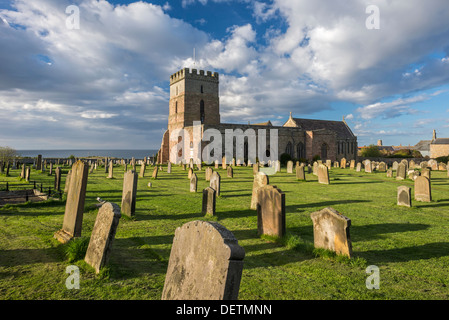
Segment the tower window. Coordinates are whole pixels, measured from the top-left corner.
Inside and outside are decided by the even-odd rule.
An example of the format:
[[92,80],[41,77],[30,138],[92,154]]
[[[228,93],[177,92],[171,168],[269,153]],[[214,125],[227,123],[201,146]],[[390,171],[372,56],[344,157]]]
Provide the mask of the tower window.
[[179,112],[178,111],[178,103],[176,100],[175,105],[175,113]]
[[200,90],[201,93],[205,93],[203,91],[203,85],[201,85]]
[[200,120],[202,124],[204,123],[205,115],[205,111],[204,102],[202,99],[200,102]]

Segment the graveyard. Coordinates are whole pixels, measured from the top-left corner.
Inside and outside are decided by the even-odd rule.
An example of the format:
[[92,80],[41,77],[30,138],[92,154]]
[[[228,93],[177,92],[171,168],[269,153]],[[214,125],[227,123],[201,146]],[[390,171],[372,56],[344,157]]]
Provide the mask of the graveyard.
[[[431,196],[419,201],[414,199],[415,183],[412,176],[396,180],[396,168],[391,177],[383,170],[365,170],[331,167],[321,175],[306,171],[296,175],[294,169],[283,167],[257,190],[258,200],[254,207],[252,202],[255,180],[252,167],[233,166],[231,170],[206,166],[191,172],[178,165],[161,165],[159,171],[150,165],[141,171],[140,165],[136,166],[135,180],[126,184],[135,184],[135,203],[125,201],[124,188],[125,166],[116,164],[112,175],[100,167],[88,173],[85,198],[82,207],[82,229],[77,237],[63,244],[54,237],[63,225],[67,198],[0,206],[0,299],[32,300],[37,299],[102,300],[162,300],[176,229],[197,221],[218,224],[230,231],[244,251],[243,265],[238,296],[240,300],[426,300],[449,299],[449,243],[447,232],[449,221],[449,179],[447,170],[431,170]],[[314,220],[324,208],[331,208],[351,221],[346,224],[350,234],[351,254],[314,247]],[[99,199],[113,204],[114,220],[109,222],[116,230],[106,264],[93,266],[85,261],[87,247],[94,231],[97,218],[107,207],[99,205]],[[269,214],[259,203],[273,203],[272,209],[284,213],[282,226],[273,222],[271,228],[261,228],[258,217]],[[70,290],[66,287],[66,267],[76,265],[80,271],[80,289]],[[378,289],[368,289],[368,266],[378,266],[380,283]],[[2,175],[0,180],[11,185],[25,183],[19,178],[21,169],[11,169],[8,176]],[[55,176],[32,168],[31,177],[51,185]],[[411,205],[399,205],[399,193],[404,185]],[[68,172],[73,168],[65,164],[62,168],[61,190],[65,187]],[[202,195],[214,195],[214,202],[205,202]],[[219,179],[205,176],[210,167]],[[264,234],[263,229],[274,229],[276,234]],[[218,183],[218,193],[209,187]],[[122,207],[121,217],[117,208]]]

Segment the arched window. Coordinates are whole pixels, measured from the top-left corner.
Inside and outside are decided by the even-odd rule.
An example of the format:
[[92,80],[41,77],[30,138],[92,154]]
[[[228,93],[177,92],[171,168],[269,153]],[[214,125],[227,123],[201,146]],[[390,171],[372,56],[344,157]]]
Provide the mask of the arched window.
[[304,145],[301,141],[299,144],[298,142],[297,149],[297,157],[298,159],[305,158],[305,150]]
[[200,120],[202,124],[204,123],[205,115],[205,109],[204,102],[202,99],[200,102]]
[[325,160],[327,159],[328,147],[326,143],[323,143],[321,147],[321,160]]
[[285,151],[285,153],[289,154],[292,158],[293,156],[293,152],[292,143],[289,141],[287,144]]

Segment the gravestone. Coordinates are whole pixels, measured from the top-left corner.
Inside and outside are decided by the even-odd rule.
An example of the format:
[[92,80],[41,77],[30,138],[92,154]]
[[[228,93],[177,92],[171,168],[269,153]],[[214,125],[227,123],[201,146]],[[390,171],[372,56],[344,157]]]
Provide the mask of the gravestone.
[[210,187],[213,188],[216,192],[216,196],[218,197],[220,196],[220,192],[221,176],[217,173],[219,172],[214,171],[212,174],[210,181]]
[[381,172],[386,172],[386,166],[385,162],[380,162],[378,166],[378,171]]
[[136,200],[138,177],[137,173],[131,170],[130,170],[124,174],[122,195],[121,210],[122,213],[130,217],[131,217],[135,214]]
[[26,171],[26,165],[24,164],[22,164],[21,172],[20,177],[23,179],[25,179]]
[[396,175],[396,180],[404,180],[406,177],[406,168],[405,164],[401,162],[401,163],[398,164]]
[[431,169],[427,168],[423,168],[421,171],[421,176],[425,176],[426,177],[430,180],[431,180]]
[[25,175],[25,179],[28,183],[30,181],[31,169],[30,167],[26,167]]
[[244,249],[238,245],[238,241],[231,232],[216,222],[192,221],[176,229],[170,256],[161,300],[236,300],[238,296],[243,267],[243,261],[245,254]]
[[287,163],[287,173],[293,173],[293,161],[289,160]]
[[191,168],[189,168],[188,173],[188,179],[192,179],[191,178],[193,174],[193,169]]
[[414,183],[414,199],[418,201],[425,202],[431,202],[432,198],[431,197],[431,187],[430,180],[426,177],[422,176],[418,176],[420,177],[417,177]]
[[258,189],[258,202],[257,206],[258,228],[258,235],[270,235],[278,237],[281,237],[285,235],[285,194],[275,186],[266,185]]
[[256,175],[259,171],[259,164],[258,162],[254,164],[253,165],[253,175]]
[[210,215],[214,216],[215,215],[216,201],[216,192],[213,188],[209,187],[208,187],[203,190],[202,209],[202,214],[205,215]]
[[144,162],[141,163],[141,164],[139,177],[144,178],[145,174],[146,167],[146,163]]
[[158,166],[155,166],[155,167],[152,174],[152,179],[157,179],[158,171]]
[[305,175],[304,165],[299,165],[301,166],[296,166],[296,179],[299,180],[306,180]]
[[110,160],[108,166],[109,167],[108,172],[108,177],[106,178],[113,179],[113,162],[114,161]]
[[392,170],[395,171],[397,171],[398,167],[398,162],[396,161],[394,161],[392,166]]
[[61,168],[59,167],[58,166],[55,170],[55,175],[54,188],[59,191],[60,191],[61,177]]
[[340,161],[340,168],[346,168],[346,162],[347,162],[346,158],[342,158]]
[[327,169],[331,169],[332,165],[332,161],[330,160],[326,160],[326,164],[325,165],[329,168]]
[[318,167],[318,182],[322,184],[330,184],[329,175],[327,166],[320,164]]
[[315,161],[313,164],[313,175],[317,176],[318,174],[318,166],[319,166],[318,162]]
[[224,155],[222,158],[222,169],[226,169],[227,167],[226,157]]
[[311,214],[311,218],[313,222],[314,244],[315,248],[321,248],[333,251],[339,254],[351,257],[352,253],[352,246],[349,229],[351,225],[351,220],[330,207],[324,209]]
[[71,240],[72,238],[81,236],[82,224],[85,199],[88,177],[88,165],[79,160],[72,166],[71,174],[70,175],[68,191],[64,216],[63,226],[61,230],[57,231],[54,236],[59,242],[65,243]]
[[113,203],[106,202],[101,207],[98,212],[92,232],[84,260],[95,269],[96,273],[99,273],[101,268],[107,264],[109,259],[114,239],[121,215],[119,206]]
[[167,173],[171,173],[172,165],[170,161],[169,160],[167,167]]
[[262,172],[258,172],[254,177],[251,202],[250,208],[254,210],[257,210],[258,198],[258,192],[260,188],[269,184],[269,180],[268,175]]
[[50,162],[49,175],[53,175],[53,162]]
[[219,164],[218,160],[215,160],[215,167],[213,168],[218,169],[219,169]]
[[42,170],[43,165],[42,160],[42,155],[38,155],[37,160],[37,165],[36,169],[38,170]]
[[69,170],[67,175],[66,177],[65,184],[64,193],[68,194],[68,193],[70,186],[70,182],[72,170]]
[[350,163],[350,169],[353,170],[355,169],[356,163],[355,165],[355,160],[351,160]]
[[393,176],[393,171],[391,168],[387,170],[386,176],[392,178]]
[[402,206],[411,207],[411,188],[410,188],[406,186],[399,186],[397,189],[397,204],[398,206]]
[[372,173],[372,164],[370,160],[365,160],[365,165],[364,170],[365,168],[365,173]]
[[360,172],[361,170],[361,164],[359,161],[356,166],[356,172]]
[[233,178],[233,168],[230,166],[228,166],[227,169],[227,177]]
[[197,191],[197,176],[194,172],[191,176],[190,181],[190,192],[192,192],[196,193]]
[[210,181],[211,175],[212,177],[213,169],[211,167],[207,167],[205,171],[205,179],[206,181]]

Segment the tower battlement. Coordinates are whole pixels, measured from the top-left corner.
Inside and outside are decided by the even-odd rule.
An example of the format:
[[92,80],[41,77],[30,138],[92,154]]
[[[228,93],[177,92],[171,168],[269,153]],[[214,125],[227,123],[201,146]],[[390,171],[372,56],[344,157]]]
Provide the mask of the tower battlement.
[[183,79],[194,79],[204,81],[208,81],[217,82],[218,84],[219,76],[218,72],[217,72],[212,73],[211,71],[197,70],[198,69],[183,68],[170,76],[170,85],[171,85]]

